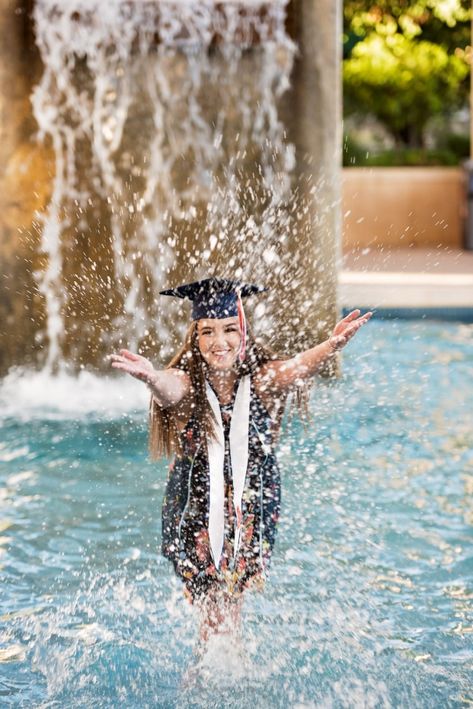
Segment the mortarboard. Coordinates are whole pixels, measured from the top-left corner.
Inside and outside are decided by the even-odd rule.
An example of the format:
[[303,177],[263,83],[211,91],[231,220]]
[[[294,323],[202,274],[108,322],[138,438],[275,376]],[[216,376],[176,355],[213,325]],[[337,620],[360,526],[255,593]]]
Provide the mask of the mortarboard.
[[245,297],[268,290],[266,287],[220,278],[213,277],[161,291],[160,294],[182,298],[187,298],[192,301],[192,320],[207,318],[211,319],[215,318],[219,319],[238,316],[238,295]]
[[246,345],[246,321],[241,298],[269,290],[265,287],[221,278],[213,277],[183,285],[170,289],[160,291],[161,295],[173,296],[180,298],[188,298],[192,303],[192,320],[207,319],[221,319],[238,316],[242,339],[240,351],[240,361],[244,360]]

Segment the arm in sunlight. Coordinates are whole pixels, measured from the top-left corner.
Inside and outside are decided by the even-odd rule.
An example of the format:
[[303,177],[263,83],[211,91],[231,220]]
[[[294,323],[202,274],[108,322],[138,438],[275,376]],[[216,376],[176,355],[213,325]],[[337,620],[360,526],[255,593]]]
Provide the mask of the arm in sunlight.
[[324,342],[285,361],[271,361],[265,364],[261,369],[259,376],[262,388],[268,387],[278,390],[288,389],[299,381],[317,374],[329,360],[335,356],[337,351],[343,348],[355,334],[371,317],[372,313],[368,312],[361,316],[360,310],[356,309],[336,324],[331,336]]
[[186,373],[178,369],[155,370],[151,362],[144,357],[131,352],[123,348],[119,354],[112,354],[110,358],[112,367],[119,369],[144,382],[150,389],[158,405],[164,408],[176,405],[186,397],[190,389],[190,378]]

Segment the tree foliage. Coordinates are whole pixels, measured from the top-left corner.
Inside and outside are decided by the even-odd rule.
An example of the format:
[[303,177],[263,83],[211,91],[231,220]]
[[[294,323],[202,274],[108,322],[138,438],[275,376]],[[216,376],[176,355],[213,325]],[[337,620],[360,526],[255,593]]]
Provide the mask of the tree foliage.
[[467,0],[379,0],[372,2],[365,0],[346,0],[344,7],[345,37],[345,57],[343,71],[345,106],[345,113],[372,113],[388,128],[399,144],[422,146],[425,124],[434,115],[449,112],[466,103],[468,95],[470,20],[471,9]]

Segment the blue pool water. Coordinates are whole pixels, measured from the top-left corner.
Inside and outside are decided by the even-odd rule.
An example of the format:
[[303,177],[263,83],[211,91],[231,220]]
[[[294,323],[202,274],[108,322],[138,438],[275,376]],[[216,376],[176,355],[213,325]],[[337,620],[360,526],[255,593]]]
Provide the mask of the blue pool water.
[[345,351],[341,380],[315,384],[312,397],[312,420],[305,430],[296,420],[289,424],[279,449],[284,482],[282,519],[271,573],[265,592],[246,597],[242,647],[222,644],[209,648],[207,657],[195,664],[196,620],[167,561],[160,556],[160,511],[167,465],[148,462],[146,448],[146,393],[139,383],[123,378],[98,378],[85,372],[78,380],[13,373],[0,387],[0,549],[1,598],[0,705],[7,707],[181,707],[466,707],[472,705],[473,629],[473,501],[473,326],[441,322],[372,321]]

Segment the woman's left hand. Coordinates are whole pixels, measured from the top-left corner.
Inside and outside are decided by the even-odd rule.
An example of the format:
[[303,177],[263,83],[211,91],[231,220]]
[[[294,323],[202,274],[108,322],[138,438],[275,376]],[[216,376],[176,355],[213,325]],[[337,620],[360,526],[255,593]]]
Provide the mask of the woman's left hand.
[[355,334],[372,316],[372,312],[370,311],[362,315],[360,309],[355,309],[344,318],[336,324],[332,334],[328,340],[332,348],[336,351],[342,349]]

